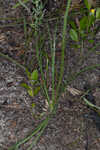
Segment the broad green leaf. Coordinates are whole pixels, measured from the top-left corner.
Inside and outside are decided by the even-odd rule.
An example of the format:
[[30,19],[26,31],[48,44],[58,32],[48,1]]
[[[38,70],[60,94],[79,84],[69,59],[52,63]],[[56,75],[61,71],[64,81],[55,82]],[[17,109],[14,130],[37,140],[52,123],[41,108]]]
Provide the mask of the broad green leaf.
[[38,73],[37,69],[35,70],[31,73],[31,80],[37,81],[38,79]]
[[40,90],[40,86],[39,86],[35,88],[33,92],[35,97],[36,94],[37,95]]
[[94,15],[90,15],[89,18],[88,25],[89,29],[91,26],[91,24],[92,26],[95,21],[95,16]]
[[30,89],[27,91],[30,96],[33,97],[34,97],[33,89]]
[[26,89],[30,89],[30,85],[29,87],[26,83],[21,83],[21,86],[25,88]]
[[89,17],[85,16],[81,18],[83,19],[80,20],[80,30],[85,30],[87,27],[88,22],[88,18]]
[[70,35],[71,39],[77,42],[78,42],[78,36],[77,32],[73,29],[70,30]]
[[100,8],[97,8],[96,13],[96,19],[100,19]]
[[85,5],[88,10],[90,10],[91,6],[91,4],[87,1],[89,0],[84,0]]

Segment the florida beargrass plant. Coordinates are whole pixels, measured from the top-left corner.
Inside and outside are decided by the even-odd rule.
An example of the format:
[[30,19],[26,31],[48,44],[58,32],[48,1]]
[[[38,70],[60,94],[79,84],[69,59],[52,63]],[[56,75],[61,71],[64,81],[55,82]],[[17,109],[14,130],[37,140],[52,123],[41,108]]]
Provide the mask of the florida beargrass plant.
[[[57,85],[55,87],[55,63],[56,39],[56,31],[54,34],[53,41],[50,41],[51,48],[50,46],[51,52],[51,57],[52,83],[51,82],[52,88],[52,92],[51,96],[49,95],[48,88],[47,86],[44,72],[43,67],[41,54],[43,41],[42,42],[43,37],[43,33],[40,33],[38,29],[38,28],[41,23],[43,15],[41,15],[41,8],[40,11],[40,15],[38,11],[37,13],[36,7],[39,8],[38,6],[40,1],[38,0],[33,1],[38,3],[33,3],[37,5],[33,11],[36,13],[35,18],[36,16],[35,21],[37,22],[32,22],[32,24],[30,26],[35,29],[34,35],[36,40],[36,55],[38,62],[40,72],[42,80],[42,85],[38,86],[38,87],[40,91],[40,86],[41,86],[45,94],[46,102],[47,106],[47,110],[45,119],[41,121],[41,122],[33,131],[30,135],[18,142],[14,145],[11,147],[7,149],[10,150],[19,150],[20,146],[25,143],[32,139],[32,142],[27,149],[28,150],[30,150],[36,145],[48,124],[53,115],[56,114],[57,108],[59,101],[59,97],[61,93],[61,87],[63,87],[62,82],[63,77],[64,73],[64,58],[65,54],[66,38],[66,34],[67,24],[68,14],[71,2],[71,0],[68,0],[64,18],[64,22],[62,34],[62,41],[61,56],[61,60],[59,76]],[[28,91],[32,91],[27,93],[31,94],[30,95],[30,96],[34,96],[34,91],[36,88],[38,80],[38,72],[37,70],[33,70],[32,74],[31,72],[30,74],[28,70],[26,70],[27,75],[31,83],[31,86],[28,85],[24,83],[23,85]],[[64,89],[66,89],[67,84],[71,82],[76,79],[77,76],[86,71],[91,70],[97,67],[100,67],[100,64],[98,64],[93,66],[87,67],[83,69],[79,72],[74,74],[69,77],[64,86]],[[17,0],[20,2],[15,6],[15,8],[20,5],[22,5],[29,13],[29,10],[25,4],[26,2],[27,4],[28,0],[24,0],[23,3],[21,0]],[[19,66],[25,70],[25,67],[23,67],[14,61],[15,64]],[[93,106],[90,104],[85,100],[88,104],[89,105]],[[13,63],[12,59],[8,59],[11,60]],[[38,17],[40,17],[40,21],[39,19]],[[2,56],[4,56],[3,54]]]
[[[41,56],[40,51],[42,50],[41,48],[40,39],[42,35],[40,36],[39,32],[37,31],[39,30],[35,30],[36,44],[36,53],[39,66],[40,70],[43,83],[43,88],[48,105],[48,112],[49,110],[48,114],[44,120],[40,123],[36,129],[34,129],[33,133],[21,141],[17,143],[12,147],[7,150],[18,150],[18,148],[19,148],[21,144],[23,144],[27,142],[33,137],[34,137],[32,144],[31,144],[27,150],[31,150],[33,147],[37,142],[42,134],[44,130],[47,126],[49,121],[50,120],[52,115],[53,115],[55,111],[56,113],[56,107],[58,103],[58,97],[60,90],[60,88],[62,81],[64,70],[64,55],[66,40],[65,36],[66,34],[67,23],[68,13],[70,6],[71,0],[68,0],[68,1],[65,14],[64,21],[63,31],[62,35],[63,35],[62,43],[61,60],[60,73],[58,81],[58,84],[55,90],[55,40],[56,42],[55,37],[54,35],[54,40],[53,45],[51,42],[51,47],[52,63],[52,95],[50,98],[48,91],[48,89],[46,85],[46,82],[42,67],[43,67],[42,64]],[[26,84],[25,85],[26,87]]]

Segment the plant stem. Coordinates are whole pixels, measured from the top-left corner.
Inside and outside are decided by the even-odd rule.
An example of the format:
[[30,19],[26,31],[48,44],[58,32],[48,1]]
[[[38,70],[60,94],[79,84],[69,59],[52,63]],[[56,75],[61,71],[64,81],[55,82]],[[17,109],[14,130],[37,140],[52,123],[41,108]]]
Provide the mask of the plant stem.
[[68,0],[68,1],[65,14],[64,19],[63,34],[62,32],[63,37],[62,40],[62,46],[61,57],[61,61],[60,74],[57,87],[56,96],[56,100],[57,98],[58,97],[61,84],[63,76],[64,70],[64,54],[66,43],[66,31],[67,25],[68,13],[70,6],[71,0]]
[[27,69],[22,65],[20,64],[16,61],[7,55],[4,54],[0,52],[0,56],[1,56],[7,59],[18,66],[19,67],[25,71]]
[[36,146],[36,144],[43,133],[48,124],[48,122],[50,118],[47,117],[44,123],[42,130],[40,132],[38,136],[37,134],[37,136],[31,145],[27,150],[31,150],[32,149],[35,144]]
[[50,116],[46,116],[48,117],[39,124],[41,125],[37,125],[39,126],[34,130],[32,134],[21,141],[15,144],[13,147],[7,149],[10,150],[16,150],[16,148],[17,148],[21,145],[27,142],[28,141],[34,136],[38,133],[40,132],[40,134],[36,136],[36,139],[34,144],[36,144],[38,140],[42,133],[43,130],[44,132],[44,128],[45,129],[47,125],[49,120],[50,120]]
[[[40,48],[41,47],[39,42],[39,36],[38,33],[35,33],[36,35],[35,36],[36,36],[36,55],[37,55],[38,63],[39,63],[40,71],[41,72],[42,80],[43,81],[43,87],[44,87],[44,90],[46,95],[47,100],[50,107],[50,98],[48,94],[48,90],[47,90],[46,82],[44,77],[43,69],[42,69],[42,61],[41,61],[41,57],[39,56],[39,48],[41,50],[41,48]],[[40,46],[40,47],[39,47]]]

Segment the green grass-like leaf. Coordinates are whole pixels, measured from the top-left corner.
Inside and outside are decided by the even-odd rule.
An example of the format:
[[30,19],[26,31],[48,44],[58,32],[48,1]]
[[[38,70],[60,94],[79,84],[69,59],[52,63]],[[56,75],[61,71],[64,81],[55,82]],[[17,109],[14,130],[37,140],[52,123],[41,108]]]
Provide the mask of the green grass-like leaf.
[[[19,2],[12,7],[15,9],[20,6],[21,6],[21,3]],[[25,4],[30,1],[28,0],[23,0],[22,2]]]

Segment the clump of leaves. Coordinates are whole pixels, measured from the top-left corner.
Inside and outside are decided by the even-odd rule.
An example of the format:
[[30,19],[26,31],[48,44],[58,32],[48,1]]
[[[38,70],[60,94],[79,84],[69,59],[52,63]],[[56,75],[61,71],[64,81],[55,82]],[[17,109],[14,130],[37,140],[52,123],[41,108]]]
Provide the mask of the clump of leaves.
[[[88,35],[91,34],[93,35],[94,34],[91,30],[92,28],[90,27],[93,27],[96,20],[95,11],[96,11],[95,9],[91,9],[91,7],[88,2],[89,1],[85,0],[85,4],[87,9],[87,12],[84,11],[86,11],[85,9],[83,10],[81,19],[75,18],[78,20],[76,21],[70,21],[71,28],[70,31],[70,36],[72,40],[78,43],[78,42],[86,40]],[[88,41],[93,43],[95,41],[91,40],[88,40]],[[77,44],[77,48],[80,48],[80,45]]]
[[26,71],[26,72],[28,80],[30,83],[29,84],[25,83],[21,83],[21,86],[25,88],[30,96],[33,97],[38,94],[39,90],[40,92],[40,87],[38,77],[38,71],[36,68],[31,74],[28,70],[27,68]]
[[85,39],[87,37],[87,33],[91,32],[90,29],[90,28],[93,24],[95,21],[95,16],[91,14],[90,16],[90,14],[87,16],[83,16],[79,21],[79,25],[78,29],[74,21],[72,21],[70,22],[72,29],[70,31],[70,35],[71,39],[75,41],[79,41],[81,39]]

